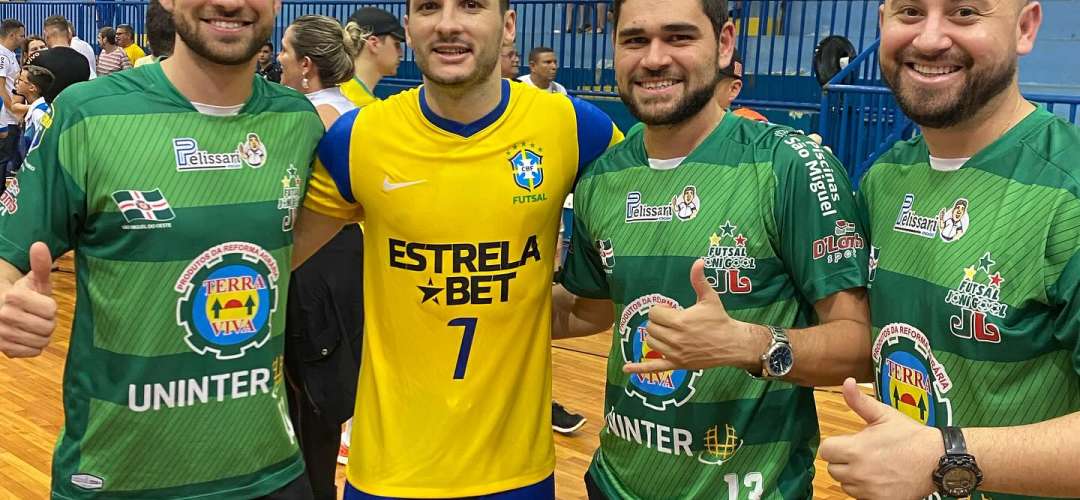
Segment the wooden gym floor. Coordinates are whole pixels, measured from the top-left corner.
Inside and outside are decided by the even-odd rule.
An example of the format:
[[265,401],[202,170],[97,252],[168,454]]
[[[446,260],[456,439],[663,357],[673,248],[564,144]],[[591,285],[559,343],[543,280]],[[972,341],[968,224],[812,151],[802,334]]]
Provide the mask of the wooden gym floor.
[[[34,500],[48,498],[51,456],[56,437],[62,424],[61,382],[75,300],[73,264],[69,257],[58,262],[62,270],[53,274],[55,292],[60,308],[58,329],[51,345],[43,355],[33,359],[10,360],[0,354],[0,499]],[[556,478],[558,499],[585,499],[582,476],[598,443],[598,436],[602,422],[602,389],[609,335],[557,342],[553,351],[554,374],[553,391],[555,399],[572,411],[587,416],[588,423],[573,436],[555,435],[557,462]],[[831,388],[816,391],[822,436],[856,432],[863,426],[858,417],[847,408],[838,392]],[[847,498],[826,471],[819,459],[815,484],[815,497],[824,500]],[[343,469],[339,465],[339,482],[343,477]]]

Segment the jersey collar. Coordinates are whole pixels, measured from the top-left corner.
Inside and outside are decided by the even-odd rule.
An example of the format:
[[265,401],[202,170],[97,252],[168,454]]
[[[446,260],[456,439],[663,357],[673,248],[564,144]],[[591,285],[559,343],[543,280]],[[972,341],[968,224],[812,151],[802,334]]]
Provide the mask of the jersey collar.
[[501,83],[501,99],[497,106],[488,114],[473,122],[466,124],[447,119],[439,116],[427,105],[425,97],[425,89],[421,86],[419,94],[419,104],[423,115],[430,123],[447,132],[463,137],[468,138],[489,126],[502,116],[508,105],[510,97],[510,83],[504,79]]

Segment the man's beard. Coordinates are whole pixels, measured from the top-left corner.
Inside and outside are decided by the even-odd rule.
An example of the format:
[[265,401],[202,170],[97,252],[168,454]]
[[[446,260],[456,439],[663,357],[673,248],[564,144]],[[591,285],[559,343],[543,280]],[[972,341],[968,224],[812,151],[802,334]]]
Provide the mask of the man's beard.
[[[445,78],[434,74],[429,65],[430,54],[423,57],[417,56],[415,60],[420,69],[423,76],[431,83],[445,87],[467,88],[483,81],[491,75],[499,63],[499,51],[486,51],[482,52],[478,49],[482,44],[472,44],[472,48],[476,67],[474,71],[465,75]],[[500,47],[497,39],[493,45],[488,44],[488,46]]]
[[[718,71],[711,80],[702,85],[687,90],[679,100],[667,112],[658,112],[650,114],[634,100],[632,91],[633,83],[629,83],[627,89],[619,88],[620,97],[634,117],[649,126],[670,126],[680,124],[692,118],[708,105],[712,104],[717,85],[720,79],[720,75]],[[682,84],[686,85],[690,80],[685,79]]]
[[[907,65],[899,63],[889,71],[883,66],[882,75],[893,93],[902,111],[917,124],[923,127],[935,129],[951,127],[970,119],[981,111],[995,97],[1003,92],[1014,80],[1017,70],[1017,58],[1011,58],[1006,62],[992,66],[980,71],[968,71],[963,84],[956,94],[946,93],[933,94],[919,91],[914,85],[906,82],[902,73]],[[964,54],[958,64],[962,68],[971,68],[971,57]],[[902,53],[895,60],[904,61]]]
[[[193,22],[185,15],[173,15],[177,35],[196,54],[213,63],[223,65],[240,65],[248,63],[259,53],[263,44],[269,37],[273,28],[272,23],[259,24],[257,19],[252,25],[256,33],[247,40],[242,40],[232,43],[215,42],[208,40],[199,32],[197,20]],[[215,43],[220,47],[214,47]]]

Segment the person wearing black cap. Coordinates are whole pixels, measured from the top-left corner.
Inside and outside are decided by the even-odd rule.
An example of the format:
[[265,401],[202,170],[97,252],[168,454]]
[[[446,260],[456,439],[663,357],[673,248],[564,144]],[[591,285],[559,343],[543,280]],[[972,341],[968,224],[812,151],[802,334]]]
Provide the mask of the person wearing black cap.
[[[744,64],[737,50],[732,57],[731,63],[721,70],[721,79],[717,86],[716,99],[719,105],[726,110],[730,110],[734,100],[738,98],[743,86]],[[767,118],[756,111],[747,107],[741,107],[732,111],[737,116],[761,122],[768,122]]]
[[342,94],[357,106],[362,107],[378,100],[372,91],[384,76],[395,76],[402,57],[405,38],[404,28],[396,17],[388,11],[374,7],[365,7],[356,10],[349,18],[348,24],[356,23],[366,35],[354,62],[354,78],[340,86]]

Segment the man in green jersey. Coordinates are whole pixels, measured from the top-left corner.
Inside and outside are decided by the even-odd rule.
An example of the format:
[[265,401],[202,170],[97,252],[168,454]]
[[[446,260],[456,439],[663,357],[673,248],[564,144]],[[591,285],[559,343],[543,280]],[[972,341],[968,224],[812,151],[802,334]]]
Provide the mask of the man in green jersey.
[[[865,295],[867,254],[850,185],[838,160],[811,140],[792,130],[744,119],[722,109],[713,101],[721,69],[730,63],[735,33],[723,0],[626,0],[615,2],[615,68],[622,99],[644,125],[589,166],[577,185],[571,254],[555,293],[554,337],[581,336],[616,326],[608,364],[604,431],[586,479],[592,498],[629,499],[664,498],[811,498],[818,427],[812,390],[795,384],[838,383],[861,368],[868,378],[869,321]],[[821,348],[821,356],[803,359],[803,351]]]
[[288,420],[281,360],[294,218],[322,126],[310,103],[297,93],[254,76],[255,54],[271,32],[279,0],[162,0],[173,16],[178,34],[173,55],[161,64],[149,65],[67,88],[54,102],[51,124],[19,173],[17,202],[0,217],[0,349],[9,356],[37,356],[46,345],[55,325],[55,303],[50,296],[48,267],[54,257],[75,249],[78,299],[64,379],[65,424],[53,457],[52,498],[311,498],[295,437]]
[[852,380],[844,387],[848,403],[869,425],[862,433],[827,440],[820,451],[832,474],[855,498],[917,498],[925,495],[1001,499],[1080,496],[1080,333],[1080,134],[1080,130],[1021,97],[1017,81],[1017,57],[1031,52],[1043,15],[1039,3],[1025,1],[887,0],[881,8],[881,71],[904,112],[921,126],[922,136],[897,144],[877,161],[860,184],[860,195],[871,243],[872,364],[880,404],[857,392]]

